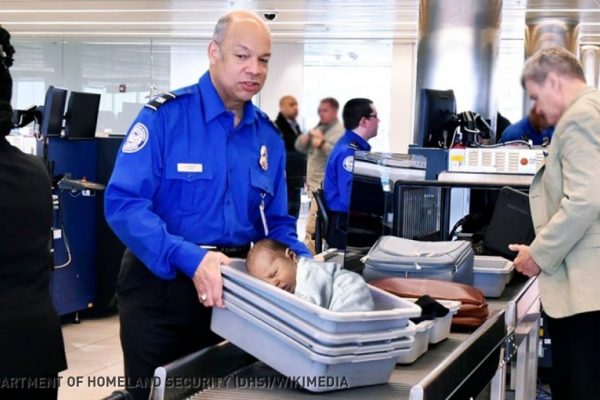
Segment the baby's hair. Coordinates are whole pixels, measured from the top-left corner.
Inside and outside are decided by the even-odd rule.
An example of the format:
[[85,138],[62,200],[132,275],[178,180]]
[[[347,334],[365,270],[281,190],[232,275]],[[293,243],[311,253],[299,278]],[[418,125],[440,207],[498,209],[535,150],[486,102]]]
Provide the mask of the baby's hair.
[[[247,256],[247,265],[249,269],[252,269],[259,266],[257,264],[257,259],[261,251],[266,253],[270,256],[269,262],[271,262],[275,257],[280,256],[284,256],[286,250],[288,246],[278,241],[270,239],[262,239],[253,245],[249,252]],[[247,272],[252,273],[252,270]]]

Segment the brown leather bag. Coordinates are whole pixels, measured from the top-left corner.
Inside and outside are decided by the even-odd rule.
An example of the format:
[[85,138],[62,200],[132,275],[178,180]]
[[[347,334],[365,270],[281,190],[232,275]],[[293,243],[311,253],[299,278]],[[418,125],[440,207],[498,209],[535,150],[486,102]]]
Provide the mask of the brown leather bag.
[[452,319],[452,325],[455,327],[478,327],[486,320],[489,314],[488,305],[482,291],[474,287],[464,284],[454,282],[438,280],[407,278],[386,278],[370,281],[369,284],[401,297],[418,298],[424,295],[428,295],[435,299],[461,301],[461,306],[458,312]]

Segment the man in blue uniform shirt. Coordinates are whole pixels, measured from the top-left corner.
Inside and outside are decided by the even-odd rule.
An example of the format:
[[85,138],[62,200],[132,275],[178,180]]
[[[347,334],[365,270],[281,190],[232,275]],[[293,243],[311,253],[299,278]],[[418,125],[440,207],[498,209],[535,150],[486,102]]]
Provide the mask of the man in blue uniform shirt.
[[508,126],[503,132],[500,138],[499,142],[504,143],[517,140],[531,141],[532,145],[549,145],[555,128],[547,122],[545,116],[538,113],[534,107],[532,107],[528,115],[521,120]]
[[344,248],[346,243],[346,234],[354,158],[356,150],[370,151],[371,147],[367,141],[377,135],[379,120],[376,109],[371,100],[363,98],[356,98],[348,101],[345,105],[343,111],[343,120],[346,130],[344,134],[336,144],[329,157],[326,168],[323,186],[325,201],[330,213],[330,228],[326,238],[330,247]]
[[220,265],[230,263],[230,257],[245,256],[251,242],[267,237],[284,242],[302,255],[311,255],[303,244],[297,240],[294,219],[288,216],[285,176],[285,150],[276,128],[250,100],[264,86],[271,49],[270,33],[267,26],[254,14],[244,10],[227,14],[219,20],[208,48],[209,71],[201,77],[198,84],[159,96],[145,107],[134,122],[123,144],[105,195],[105,211],[109,224],[128,248],[123,259],[118,289],[121,338],[125,364],[126,386],[136,399],[148,398],[150,380],[155,368],[218,341],[218,337],[210,332],[210,306],[223,307]]

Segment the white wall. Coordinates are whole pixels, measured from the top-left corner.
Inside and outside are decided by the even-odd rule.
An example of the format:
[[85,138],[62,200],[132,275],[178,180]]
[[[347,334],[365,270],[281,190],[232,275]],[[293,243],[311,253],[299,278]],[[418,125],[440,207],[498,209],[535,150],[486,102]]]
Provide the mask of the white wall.
[[207,53],[208,43],[203,43],[190,46],[172,46],[170,54],[170,89],[174,89],[183,87],[197,83],[199,78],[207,70],[209,65]]
[[302,94],[303,82],[304,46],[302,43],[281,43],[272,45],[272,56],[269,63],[269,71],[267,80],[264,87],[259,96],[258,103],[259,107],[265,112],[274,120],[279,112],[279,99],[285,95],[292,95],[299,101],[299,114],[298,121],[302,121],[302,115],[304,114]]
[[[158,92],[181,87],[195,83],[208,66],[206,52],[208,43],[193,40],[176,43],[141,41],[137,43],[104,43],[73,40],[67,43],[54,41],[37,42],[33,41],[16,42],[18,56],[13,73],[15,84],[14,103],[23,108],[32,104],[43,104],[46,85],[51,84],[66,87],[70,90],[93,90],[102,94],[101,109],[97,131],[108,129],[113,132],[124,133],[142,105],[147,101],[151,86]],[[381,71],[387,63],[375,62],[356,44],[336,45],[345,50],[351,49],[361,54],[359,62],[347,60],[347,64],[329,68],[315,59],[309,67],[318,69],[319,82],[308,82],[305,73],[305,43],[274,43],[267,82],[255,101],[273,120],[277,116],[279,98],[288,94],[295,96],[299,103],[299,122],[305,130],[315,124],[318,118],[316,112],[319,98],[335,95],[342,104],[351,97],[370,97],[376,101],[382,121],[376,149],[382,151],[405,152],[411,137],[413,116],[415,44],[397,44],[393,46],[393,67],[389,69],[391,84],[387,85],[375,84],[383,79]],[[305,98],[307,84],[319,95],[314,99]],[[119,93],[118,86],[122,83],[127,84],[127,93]],[[68,66],[62,65],[63,55],[69,60]],[[379,45],[380,52],[385,52],[385,46]]]
[[389,140],[390,144],[389,151],[399,153],[406,153],[408,149],[408,144],[412,143],[415,111],[414,105],[416,74],[416,43],[396,43],[393,47],[392,72],[391,83],[391,102],[390,131]]

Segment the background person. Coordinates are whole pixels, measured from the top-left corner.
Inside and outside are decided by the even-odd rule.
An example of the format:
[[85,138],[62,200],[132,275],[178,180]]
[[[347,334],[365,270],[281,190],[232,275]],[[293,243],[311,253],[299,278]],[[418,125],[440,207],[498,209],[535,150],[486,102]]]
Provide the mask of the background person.
[[544,115],[537,110],[535,106],[530,109],[529,114],[519,121],[508,126],[501,135],[499,142],[503,143],[518,140],[531,141],[533,145],[549,145],[555,128],[549,124]]
[[250,100],[264,86],[271,52],[271,41],[269,29],[254,13],[235,10],[218,21],[208,47],[209,71],[201,77],[198,84],[165,94],[145,106],[133,124],[122,146],[105,195],[105,212],[108,223],[128,248],[123,259],[118,289],[119,313],[127,389],[138,399],[148,399],[150,379],[155,368],[221,340],[210,331],[210,309],[202,306],[223,306],[220,264],[230,264],[230,257],[244,257],[252,242],[268,237],[282,241],[298,254],[311,255],[298,239],[295,230],[296,221],[288,215],[284,170],[285,150],[275,126]]
[[600,92],[595,88],[587,87],[582,67],[574,55],[562,48],[547,48],[536,53],[526,61],[521,80],[537,111],[545,116],[549,123],[557,127],[543,167],[538,171],[530,187],[529,196],[536,237],[530,246],[511,244],[510,249],[519,253],[513,262],[517,270],[528,276],[539,276],[539,290],[542,304],[548,316],[548,330],[551,339],[552,365],[551,391],[553,400],[578,400],[598,398],[598,380],[597,363],[600,358],[600,347],[597,342],[600,332],[600,268],[598,264],[600,257],[600,191],[597,187],[597,170],[600,160]]
[[371,100],[364,98],[356,98],[348,101],[345,105],[343,111],[343,119],[346,130],[343,137],[339,140],[332,151],[327,163],[323,187],[325,202],[329,210],[330,224],[327,240],[329,246],[337,248],[345,248],[353,169],[355,152],[359,150],[370,151],[371,147],[367,141],[377,135],[379,120],[377,112]]
[[[7,141],[6,137],[13,127],[10,101],[12,94],[12,80],[9,70],[13,62],[14,49],[10,43],[10,34],[0,26],[0,209],[2,216],[0,220],[0,374],[0,398],[9,400],[16,399],[56,399],[58,390],[58,373],[67,367],[60,321],[52,303],[50,292],[50,277],[54,267],[52,254],[50,250],[53,213],[51,180],[41,159],[23,153]],[[10,385],[10,378],[30,378],[28,385]]]
[[326,163],[329,155],[335,144],[343,134],[344,130],[343,126],[338,119],[338,115],[339,103],[335,98],[329,97],[321,100],[318,110],[320,120],[317,126],[309,132],[298,137],[295,144],[296,149],[308,155],[307,160],[307,185],[309,197],[311,197],[311,204],[308,218],[306,224],[306,230],[305,243],[313,253],[315,252],[314,239],[317,206],[315,201],[312,197],[313,192],[321,189]]
[[275,122],[280,132],[285,144],[286,156],[286,176],[288,203],[288,214],[298,219],[301,203],[301,189],[305,186],[306,176],[306,155],[295,149],[295,144],[296,140],[302,133],[299,125],[296,120],[298,113],[298,104],[296,99],[290,95],[282,97],[279,102],[280,110]]

